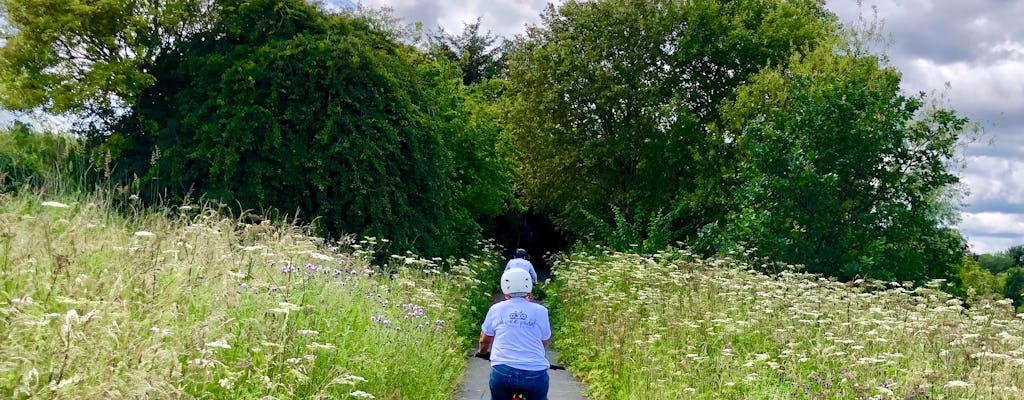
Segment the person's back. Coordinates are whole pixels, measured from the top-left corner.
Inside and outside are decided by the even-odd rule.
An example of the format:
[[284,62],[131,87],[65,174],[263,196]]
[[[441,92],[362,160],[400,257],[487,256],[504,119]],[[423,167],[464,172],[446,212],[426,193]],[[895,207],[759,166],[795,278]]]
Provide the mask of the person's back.
[[494,342],[491,349],[490,362],[494,365],[507,365],[521,370],[540,371],[547,370],[550,365],[546,357],[546,350],[543,344],[551,335],[548,310],[542,305],[532,302],[523,297],[514,297],[493,305],[483,326],[483,332],[494,335]]
[[538,283],[538,277],[535,269],[532,263],[528,259],[528,255],[524,249],[517,249],[513,258],[509,260],[504,269],[506,271],[513,268],[523,269],[529,273],[533,284]]
[[514,268],[503,272],[501,286],[506,300],[492,305],[482,325],[478,354],[489,354],[492,369],[489,384],[492,400],[503,400],[510,399],[514,393],[522,393],[529,399],[545,400],[549,387],[549,378],[546,370],[551,366],[546,356],[546,347],[551,338],[551,331],[548,311],[544,306],[529,301],[529,294],[532,289],[532,281],[528,273],[522,269]]

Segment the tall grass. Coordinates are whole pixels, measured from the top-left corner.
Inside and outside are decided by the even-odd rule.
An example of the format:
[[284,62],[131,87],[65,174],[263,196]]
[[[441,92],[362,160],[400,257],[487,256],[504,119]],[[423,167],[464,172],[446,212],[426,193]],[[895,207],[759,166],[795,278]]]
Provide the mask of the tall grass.
[[423,260],[410,255],[392,256],[389,265],[380,269],[367,264],[384,239],[327,243],[306,234],[307,229],[286,224],[246,224],[206,207],[189,205],[158,211],[130,208],[128,215],[110,210],[110,200],[100,195],[50,198],[24,192],[0,196],[0,398],[316,398],[447,399],[453,393],[465,362],[465,339],[454,328],[465,323],[468,294],[491,289],[475,277],[483,270],[493,269],[494,261],[484,256],[467,260]]
[[26,187],[52,192],[80,192],[87,189],[91,183],[95,183],[100,174],[92,171],[83,141],[69,135],[34,131],[30,126],[18,122],[6,129],[0,129],[0,192],[15,192]]
[[560,286],[551,297],[558,328],[554,340],[562,358],[586,379],[593,399],[981,399],[1012,399],[1024,397],[1024,314],[1015,314],[1009,300],[975,302],[967,309],[958,299],[937,289],[939,282],[916,288],[899,283],[860,281],[846,284],[807,274],[787,272],[771,277],[729,260],[706,260],[681,250],[646,257],[614,252],[573,254],[557,262],[553,268]]

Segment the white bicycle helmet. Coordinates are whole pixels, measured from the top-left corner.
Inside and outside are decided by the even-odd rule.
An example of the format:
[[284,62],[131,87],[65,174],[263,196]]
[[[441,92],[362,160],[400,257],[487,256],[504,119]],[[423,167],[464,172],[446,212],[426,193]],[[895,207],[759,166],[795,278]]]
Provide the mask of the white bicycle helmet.
[[524,296],[532,291],[533,281],[532,283],[532,278],[528,271],[520,268],[509,268],[502,275],[500,284],[503,294],[519,297]]

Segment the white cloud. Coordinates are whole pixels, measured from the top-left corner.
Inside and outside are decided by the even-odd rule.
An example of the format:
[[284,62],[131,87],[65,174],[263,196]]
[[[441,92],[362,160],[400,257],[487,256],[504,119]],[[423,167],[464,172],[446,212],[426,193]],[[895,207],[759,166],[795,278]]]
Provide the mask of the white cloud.
[[363,4],[370,7],[387,7],[393,9],[397,17],[410,24],[422,22],[426,30],[433,30],[440,26],[450,33],[462,33],[463,24],[476,22],[477,17],[481,18],[481,32],[489,31],[508,38],[525,31],[524,27],[525,23],[535,23],[540,20],[539,16],[547,1],[540,0],[492,1],[470,0],[459,1],[439,0],[364,0]]
[[967,212],[962,214],[964,218],[958,226],[966,231],[982,231],[989,235],[996,236],[1007,235],[1024,237],[1024,215],[1018,214],[995,212],[983,212],[973,213]]
[[989,212],[973,213],[967,212],[962,214],[963,219],[957,228],[967,239],[975,253],[992,253],[1005,250],[1013,246],[1024,244],[1024,214],[1020,214]]
[[[907,89],[914,91],[930,91],[950,84],[950,99],[954,107],[969,114],[982,112],[989,114],[1000,112],[1017,113],[1024,107],[1024,57],[1006,58],[986,64],[979,64],[964,62],[940,64],[932,60],[920,58],[911,60],[906,68],[902,68],[904,73],[904,82]],[[1013,42],[1017,47],[1021,44]]]
[[968,158],[968,169],[962,172],[962,180],[969,188],[970,194],[967,200],[969,205],[990,204],[1003,204],[1019,208],[1024,205],[1024,161],[990,156],[973,156]]

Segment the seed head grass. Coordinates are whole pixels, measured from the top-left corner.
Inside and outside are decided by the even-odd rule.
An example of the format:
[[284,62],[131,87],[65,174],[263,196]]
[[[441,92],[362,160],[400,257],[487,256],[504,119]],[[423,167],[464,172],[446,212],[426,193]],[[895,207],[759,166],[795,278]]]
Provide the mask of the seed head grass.
[[553,268],[558,286],[549,299],[557,325],[554,343],[561,356],[588,385],[592,399],[1015,399],[1024,397],[1024,315],[1016,315],[1009,300],[979,300],[968,306],[940,289],[941,281],[918,287],[905,283],[869,281],[839,282],[814,275],[789,271],[770,276],[728,259],[702,259],[682,249],[644,256],[607,251],[571,254],[557,261]]
[[393,257],[386,267],[369,265],[386,239],[351,239],[330,243],[309,235],[306,227],[283,224],[248,224],[201,205],[186,205],[155,211],[116,212],[102,195],[48,199],[32,194],[0,194],[0,398],[310,398],[447,399],[455,392],[465,361],[465,338],[456,331],[470,292],[491,289],[477,278],[478,272],[495,264],[486,254],[466,260],[421,259],[409,254]]

